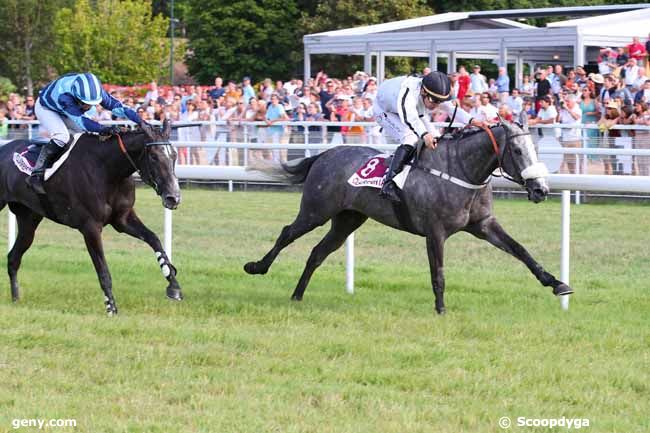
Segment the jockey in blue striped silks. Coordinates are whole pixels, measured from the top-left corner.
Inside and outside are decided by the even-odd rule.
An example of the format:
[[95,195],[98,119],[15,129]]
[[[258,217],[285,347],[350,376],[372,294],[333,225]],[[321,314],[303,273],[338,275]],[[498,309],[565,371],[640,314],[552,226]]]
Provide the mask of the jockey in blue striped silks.
[[42,129],[47,131],[50,141],[42,148],[32,173],[26,180],[30,187],[40,194],[46,194],[43,186],[44,180],[44,173],[49,164],[56,159],[70,139],[70,130],[75,132],[84,131],[108,135],[120,132],[119,126],[104,126],[93,120],[88,115],[90,110],[94,111],[94,106],[99,105],[108,110],[118,117],[126,118],[140,125],[144,121],[132,110],[110,95],[103,89],[100,81],[93,73],[85,73],[71,73],[64,75],[49,83],[39,92],[39,96],[35,104],[35,114],[40,123]]

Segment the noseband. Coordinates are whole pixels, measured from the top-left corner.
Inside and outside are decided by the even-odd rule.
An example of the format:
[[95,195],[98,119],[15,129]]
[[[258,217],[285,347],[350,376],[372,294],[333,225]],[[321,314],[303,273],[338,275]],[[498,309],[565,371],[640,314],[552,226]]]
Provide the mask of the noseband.
[[137,162],[140,163],[144,157],[144,164],[146,168],[146,176],[143,175],[143,171],[139,169],[136,163],[130,155],[124,144],[120,134],[117,134],[117,138],[120,149],[144,183],[150,186],[155,190],[157,194],[160,194],[159,186],[155,179],[152,178],[148,158],[145,158],[146,153],[148,148],[161,145],[167,146],[167,145],[171,146],[170,142],[162,142],[162,141],[146,143],[144,145],[143,150],[137,158]]

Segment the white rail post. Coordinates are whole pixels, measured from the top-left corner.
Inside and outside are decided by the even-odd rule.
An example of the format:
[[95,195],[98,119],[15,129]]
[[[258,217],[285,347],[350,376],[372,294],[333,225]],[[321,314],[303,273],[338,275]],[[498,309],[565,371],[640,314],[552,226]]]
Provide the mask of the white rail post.
[[351,233],[346,240],[346,291],[350,294],[354,294],[354,233]]
[[16,236],[16,216],[8,208],[8,238],[7,243],[8,247],[8,251],[11,251],[15,242]]
[[170,262],[172,261],[172,210],[165,208],[164,211],[164,248]]
[[[570,217],[571,195],[569,190],[562,190],[562,215],[561,222],[562,226],[561,253],[561,269],[560,278],[563,283],[569,285],[570,263]],[[569,295],[560,296],[560,303],[563,310],[568,310],[569,306]]]

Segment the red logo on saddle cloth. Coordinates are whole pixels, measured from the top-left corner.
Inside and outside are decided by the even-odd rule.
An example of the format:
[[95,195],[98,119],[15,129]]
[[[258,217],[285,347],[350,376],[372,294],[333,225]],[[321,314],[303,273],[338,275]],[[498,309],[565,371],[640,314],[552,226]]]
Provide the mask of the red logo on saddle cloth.
[[379,154],[371,158],[362,166],[348,179],[348,183],[353,186],[358,187],[368,186],[378,188],[382,187],[385,175],[390,167],[386,164],[386,160],[391,156],[388,154]]

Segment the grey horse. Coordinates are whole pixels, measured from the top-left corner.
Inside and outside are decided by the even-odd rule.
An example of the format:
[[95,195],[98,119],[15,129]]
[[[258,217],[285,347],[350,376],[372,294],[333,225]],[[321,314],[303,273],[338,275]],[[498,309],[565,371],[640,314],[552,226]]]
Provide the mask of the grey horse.
[[551,286],[555,295],[567,295],[574,292],[571,288],[543,269],[521,245],[507,234],[492,214],[492,189],[488,179],[497,168],[528,190],[528,199],[536,203],[545,200],[549,190],[544,177],[546,173],[545,167],[538,161],[525,118],[521,125],[504,122],[487,130],[464,131],[455,137],[442,139],[435,150],[424,149],[408,176],[402,190],[402,204],[395,204],[379,197],[377,189],[366,187],[353,187],[346,182],[364,163],[381,152],[368,147],[339,146],[315,156],[259,169],[270,175],[283,178],[295,184],[305,183],[299,212],[294,222],[284,227],[274,246],[260,261],[247,263],[243,269],[250,274],[265,274],[281,250],[303,235],[331,220],[331,229],[313,249],[301,277],[292,295],[293,300],[300,301],[315,269],[370,217],[383,224],[426,237],[427,248],[436,312],[445,314],[444,296],[443,249],[446,239],[457,232],[464,231],[488,242],[522,261],[543,286]]

